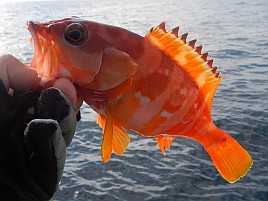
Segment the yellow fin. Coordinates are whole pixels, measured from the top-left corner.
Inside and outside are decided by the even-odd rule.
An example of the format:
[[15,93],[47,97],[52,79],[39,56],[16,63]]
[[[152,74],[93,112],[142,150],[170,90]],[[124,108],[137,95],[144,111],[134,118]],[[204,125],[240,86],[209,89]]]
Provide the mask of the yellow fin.
[[215,128],[210,130],[207,134],[203,135],[199,135],[195,136],[195,139],[202,143],[212,160],[216,168],[224,179],[230,183],[234,183],[246,174],[249,170],[253,164],[252,158],[249,154],[239,143],[226,133],[218,128]]
[[[112,150],[117,154],[121,156],[123,154],[127,147],[130,142],[130,138],[126,131],[121,127],[114,124],[112,125],[113,129],[113,133],[112,146]],[[104,116],[100,116],[98,113],[97,118],[97,122],[99,126],[103,129],[105,128],[106,123],[106,119]]]
[[103,139],[102,143],[101,152],[102,158],[104,163],[106,163],[110,160],[112,152],[112,148],[113,134],[113,128],[112,119],[109,115],[107,118],[107,121],[105,122],[104,131]]
[[103,130],[104,132],[105,122],[106,122],[106,118],[98,114],[97,115],[96,122]]
[[173,137],[166,137],[162,136],[158,136],[156,137],[157,141],[157,146],[159,146],[164,156],[165,155],[166,155],[165,151],[167,146],[169,149],[174,139]]
[[130,142],[130,138],[126,131],[122,128],[115,125],[113,125],[113,133],[114,131],[113,140],[113,151],[117,154],[121,156],[122,156],[127,147]]
[[195,47],[196,40],[191,41],[187,43],[186,40],[188,33],[178,37],[178,27],[166,33],[165,26],[164,22],[154,29],[150,29],[152,30],[144,37],[153,45],[169,56],[171,60],[175,61],[179,67],[183,69],[196,83],[207,104],[209,111],[211,111],[211,107],[214,95],[219,84],[222,78],[221,78],[219,73],[216,73],[217,68],[212,67],[213,60],[207,60],[208,53],[202,54],[201,52],[203,46]]

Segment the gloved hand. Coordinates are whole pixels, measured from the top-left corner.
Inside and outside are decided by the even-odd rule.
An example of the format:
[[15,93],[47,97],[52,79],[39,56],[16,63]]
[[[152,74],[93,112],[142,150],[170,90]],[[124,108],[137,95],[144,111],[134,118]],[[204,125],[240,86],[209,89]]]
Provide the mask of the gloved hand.
[[55,88],[50,88],[43,91],[28,91],[21,93],[14,92],[12,96],[8,94],[1,80],[0,81],[0,198],[4,200],[49,200],[57,190],[59,182],[63,172],[65,162],[66,148],[70,143],[75,132],[76,122],[76,116],[68,100],[61,91]]

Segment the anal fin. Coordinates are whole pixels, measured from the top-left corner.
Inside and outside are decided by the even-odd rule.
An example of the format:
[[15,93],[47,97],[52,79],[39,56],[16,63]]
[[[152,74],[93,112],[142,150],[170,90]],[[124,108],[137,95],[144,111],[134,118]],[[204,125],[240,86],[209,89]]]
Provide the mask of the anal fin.
[[173,137],[166,137],[162,136],[158,136],[156,137],[157,141],[157,146],[159,146],[161,151],[162,151],[163,155],[165,155],[165,151],[167,146],[169,149],[174,139]]

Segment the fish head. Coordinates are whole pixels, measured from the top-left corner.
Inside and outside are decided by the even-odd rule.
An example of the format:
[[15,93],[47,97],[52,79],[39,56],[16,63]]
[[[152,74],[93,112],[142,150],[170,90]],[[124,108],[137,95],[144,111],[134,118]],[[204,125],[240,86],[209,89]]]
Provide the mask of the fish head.
[[[41,23],[32,21],[27,22],[28,29],[32,36],[31,41],[34,45],[34,55],[30,65],[31,67],[36,68],[38,75],[45,80],[49,80],[61,77],[66,77],[77,83],[84,84],[90,83],[94,79],[98,72],[99,72],[102,60],[102,50],[107,46],[103,42],[98,44],[98,40],[95,40],[96,36],[93,32],[95,26],[93,22],[80,20],[79,18],[74,17],[51,21],[45,23]],[[91,42],[94,40],[94,43]]]

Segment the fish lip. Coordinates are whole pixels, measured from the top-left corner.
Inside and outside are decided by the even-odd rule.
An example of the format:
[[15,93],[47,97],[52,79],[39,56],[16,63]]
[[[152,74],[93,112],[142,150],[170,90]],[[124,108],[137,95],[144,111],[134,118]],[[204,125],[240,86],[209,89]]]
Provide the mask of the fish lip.
[[29,31],[33,39],[33,43],[34,45],[35,51],[39,51],[37,52],[41,51],[41,44],[39,38],[37,34],[37,30],[35,26],[35,23],[37,22],[35,22],[31,20],[27,22],[27,28]]
[[32,42],[34,46],[34,55],[31,62],[30,67],[35,68],[39,76],[43,79],[48,80],[53,79],[55,68],[52,67],[52,63],[51,52],[52,50],[50,38],[49,38],[47,29],[49,25],[49,23],[40,23],[31,20],[27,22],[27,28],[31,34],[33,40]]

